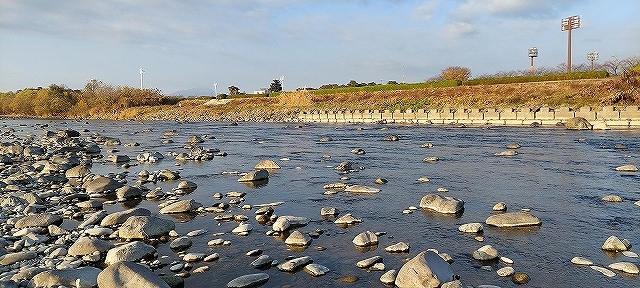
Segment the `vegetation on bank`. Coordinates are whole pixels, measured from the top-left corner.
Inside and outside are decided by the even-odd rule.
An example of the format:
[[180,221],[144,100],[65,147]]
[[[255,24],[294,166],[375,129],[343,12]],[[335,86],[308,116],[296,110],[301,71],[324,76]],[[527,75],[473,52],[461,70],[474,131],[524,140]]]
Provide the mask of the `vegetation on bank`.
[[[102,119],[222,121],[283,121],[300,111],[325,110],[412,110],[450,107],[455,108],[477,108],[538,107],[545,106],[556,107],[567,106],[574,107],[615,105],[619,106],[640,105],[640,63],[625,68],[621,75],[612,74],[607,71],[582,71],[570,74],[560,73],[529,75],[522,71],[487,75],[469,79],[470,71],[463,67],[447,67],[440,76],[422,83],[402,84],[391,81],[386,84],[359,83],[353,80],[343,87],[303,91],[272,93],[268,96],[238,93],[228,96],[232,101],[223,105],[203,105],[213,97],[180,98],[163,95],[159,89],[142,89],[125,86],[115,86],[96,80],[90,80],[82,90],[74,90],[62,85],[53,84],[44,88],[29,88],[13,92],[0,93],[0,114],[24,117]],[[278,81],[274,80],[273,86],[277,88]]]

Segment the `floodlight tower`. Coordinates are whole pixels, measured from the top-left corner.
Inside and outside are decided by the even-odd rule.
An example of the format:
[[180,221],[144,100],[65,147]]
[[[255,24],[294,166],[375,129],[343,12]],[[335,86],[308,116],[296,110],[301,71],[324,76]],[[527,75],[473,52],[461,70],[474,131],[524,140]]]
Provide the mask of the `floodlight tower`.
[[142,68],[141,66],[139,71],[140,75],[140,89],[143,89],[143,75],[145,72]]
[[574,15],[576,16],[572,16],[562,19],[562,25],[561,27],[562,31],[568,31],[568,46],[567,73],[571,73],[571,31],[574,29],[580,28],[581,20],[581,16],[579,15]]
[[598,53],[599,52],[593,51],[587,54],[587,59],[591,61],[591,71],[595,70],[594,69],[594,61],[597,61],[599,56]]
[[537,47],[533,47],[528,49],[528,56],[529,56],[531,60],[530,63],[530,75],[534,75],[534,58],[538,56],[538,49]]
[[279,79],[281,86],[281,90],[282,92],[286,91],[284,89],[284,75],[281,75]]

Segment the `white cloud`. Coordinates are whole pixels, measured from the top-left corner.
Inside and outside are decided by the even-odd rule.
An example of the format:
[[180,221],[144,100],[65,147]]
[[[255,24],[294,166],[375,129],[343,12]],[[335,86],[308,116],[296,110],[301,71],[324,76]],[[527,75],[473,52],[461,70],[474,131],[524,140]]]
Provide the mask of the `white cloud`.
[[447,25],[445,31],[445,35],[443,35],[447,38],[460,38],[476,34],[477,30],[472,24],[463,22],[458,22]]
[[427,20],[431,20],[437,9],[439,2],[438,0],[430,0],[425,2],[419,6],[415,8],[413,12],[413,16],[418,19]]
[[584,0],[579,1],[565,0],[466,0],[466,2],[460,5],[456,11],[454,11],[453,16],[458,19],[465,20],[469,20],[479,18],[487,15],[491,16],[515,18],[548,18],[559,17],[558,13],[565,8],[584,2]]

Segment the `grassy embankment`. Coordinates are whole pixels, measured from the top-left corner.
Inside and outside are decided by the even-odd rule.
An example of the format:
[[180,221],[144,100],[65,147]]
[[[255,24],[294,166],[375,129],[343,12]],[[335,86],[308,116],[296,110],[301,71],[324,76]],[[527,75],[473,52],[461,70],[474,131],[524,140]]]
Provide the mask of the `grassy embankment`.
[[[370,86],[308,91],[288,92],[268,97],[258,97],[236,98],[228,104],[220,105],[202,105],[211,98],[184,99],[178,102],[161,100],[154,104],[122,103],[118,106],[108,106],[97,109],[101,106],[87,105],[88,109],[77,109],[78,104],[84,101],[81,97],[74,107],[67,112],[54,115],[35,115],[39,117],[130,120],[228,121],[282,121],[294,116],[298,111],[325,110],[337,111],[342,110],[375,109],[385,110],[430,109],[447,107],[458,108],[497,108],[538,107],[545,106],[556,107],[567,106],[571,107],[615,105],[619,106],[640,105],[640,73],[636,72],[602,79],[557,80],[558,76],[548,79],[521,77],[508,77],[471,80],[462,84],[455,81],[430,82],[426,83]],[[554,80],[539,82],[526,81]],[[21,115],[17,113],[8,113],[3,114]],[[592,75],[586,78],[598,78]],[[146,96],[139,99],[150,99]]]

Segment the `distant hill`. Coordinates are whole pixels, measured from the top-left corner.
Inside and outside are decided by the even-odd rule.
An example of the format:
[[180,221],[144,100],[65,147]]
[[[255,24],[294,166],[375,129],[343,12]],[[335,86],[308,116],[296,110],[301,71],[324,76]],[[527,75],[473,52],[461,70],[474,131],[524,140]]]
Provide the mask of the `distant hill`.
[[194,88],[176,91],[172,93],[169,94],[169,96],[179,96],[185,97],[206,96],[212,96],[214,91],[213,90],[209,88],[200,87],[198,88]]

